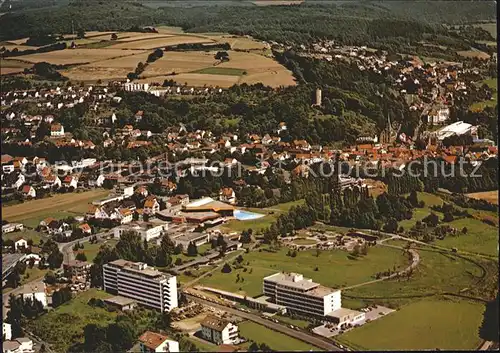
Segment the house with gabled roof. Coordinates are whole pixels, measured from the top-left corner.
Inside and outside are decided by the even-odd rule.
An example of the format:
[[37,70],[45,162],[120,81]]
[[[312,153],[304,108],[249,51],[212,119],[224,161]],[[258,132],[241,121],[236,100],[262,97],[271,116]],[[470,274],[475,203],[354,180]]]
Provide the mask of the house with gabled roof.
[[35,198],[36,196],[36,192],[35,188],[29,185],[24,185],[22,189],[22,193],[24,197],[28,197]]
[[166,335],[150,331],[145,331],[139,338],[140,349],[141,353],[177,352],[179,352],[179,343],[176,341],[171,339]]

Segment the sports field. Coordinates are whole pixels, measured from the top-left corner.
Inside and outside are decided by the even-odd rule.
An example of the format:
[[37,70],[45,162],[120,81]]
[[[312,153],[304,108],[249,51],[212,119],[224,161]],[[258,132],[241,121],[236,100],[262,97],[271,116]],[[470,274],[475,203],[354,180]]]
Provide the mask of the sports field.
[[402,307],[401,309],[335,338],[339,341],[357,350],[434,350],[438,348],[444,350],[475,350],[481,341],[477,332],[481,324],[484,305],[476,302],[447,300],[443,299],[427,299],[418,301]]
[[2,218],[11,222],[21,222],[28,226],[36,227],[40,221],[47,217],[60,218],[64,218],[70,216],[81,215],[87,211],[89,203],[96,199],[101,198],[109,194],[109,190],[98,189],[87,192],[59,194],[47,198],[30,201],[15,205],[6,207],[2,207]]

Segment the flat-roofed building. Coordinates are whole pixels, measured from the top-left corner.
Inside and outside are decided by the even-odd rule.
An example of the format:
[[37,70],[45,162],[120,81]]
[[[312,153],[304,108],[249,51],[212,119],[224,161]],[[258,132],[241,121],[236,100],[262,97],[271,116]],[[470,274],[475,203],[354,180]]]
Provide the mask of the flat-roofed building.
[[355,323],[365,319],[365,313],[345,308],[341,308],[339,309],[327,314],[327,316],[333,319],[332,321],[340,327],[350,323]]
[[140,236],[142,240],[150,241],[150,240],[161,237],[168,228],[168,223],[138,222],[133,222],[126,225],[122,225],[114,228],[114,238],[120,239],[121,235],[125,232],[132,232]]
[[92,264],[86,261],[73,260],[63,264],[64,273],[65,277],[70,278],[74,278],[81,281],[85,282],[90,279],[90,271]]
[[108,305],[116,308],[122,311],[126,311],[135,309],[137,302],[133,299],[121,296],[113,296],[115,297],[108,298],[103,301]]
[[147,264],[138,262],[136,263],[120,259],[111,262],[103,266],[103,276],[104,288],[106,291],[136,300],[139,304],[163,311],[169,311],[178,306],[177,287],[177,282],[176,277],[159,271],[153,268],[147,266]]
[[207,243],[210,241],[210,237],[208,233],[199,233],[193,232],[191,233],[187,233],[173,239],[175,245],[181,244],[185,250],[188,246],[192,241],[196,246],[199,246]]
[[265,277],[263,287],[264,291],[264,295],[271,297],[276,304],[285,306],[289,311],[295,311],[309,315],[325,316],[329,313],[341,308],[341,291],[325,287],[308,279],[297,273],[285,273],[281,272]]

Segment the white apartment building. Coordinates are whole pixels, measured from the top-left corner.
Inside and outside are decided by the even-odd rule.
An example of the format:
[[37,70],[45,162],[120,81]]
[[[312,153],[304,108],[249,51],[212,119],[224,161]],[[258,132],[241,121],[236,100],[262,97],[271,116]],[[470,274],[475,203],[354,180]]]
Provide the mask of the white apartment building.
[[136,300],[139,304],[162,311],[169,311],[178,306],[177,285],[176,277],[169,275],[147,266],[147,264],[138,262],[136,263],[120,259],[111,262],[103,266],[103,275],[104,289],[109,292]]
[[31,299],[31,300],[35,300],[35,299],[41,302],[44,308],[48,307],[47,297],[45,289],[45,283],[43,282],[35,282],[37,283],[33,283],[25,285],[22,290],[18,295],[23,297],[24,300]]
[[328,288],[314,282],[310,279],[304,278],[302,274],[294,273],[278,273],[265,277],[263,285],[264,295],[271,297],[276,304],[285,306],[288,310],[300,312],[309,315],[325,316],[329,313],[341,308],[341,291]]
[[2,323],[3,329],[3,333],[2,337],[3,337],[2,341],[6,341],[11,340],[12,336],[12,333],[11,324],[4,322]]
[[212,315],[208,315],[201,323],[201,331],[203,338],[218,345],[225,344],[235,344],[239,340],[238,335],[238,326],[230,322],[217,317]]
[[148,91],[149,87],[149,84],[145,83],[139,83],[129,82],[125,82],[123,86],[125,91]]
[[119,240],[122,233],[125,232],[132,232],[140,236],[142,240],[149,241],[156,238],[159,238],[168,227],[167,223],[162,224],[146,222],[135,222],[124,225],[114,228],[114,237]]
[[147,331],[141,335],[139,339],[140,345],[140,353],[148,353],[171,352],[179,352],[179,344],[177,341],[169,339],[169,337],[165,335],[149,331]]

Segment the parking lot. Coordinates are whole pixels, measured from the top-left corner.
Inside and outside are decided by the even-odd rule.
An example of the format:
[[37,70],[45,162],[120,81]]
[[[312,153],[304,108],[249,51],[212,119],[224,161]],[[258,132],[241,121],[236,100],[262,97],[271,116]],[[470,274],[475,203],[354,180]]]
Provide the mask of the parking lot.
[[334,337],[342,333],[346,332],[362,325],[366,323],[380,318],[396,310],[394,310],[383,306],[374,305],[376,306],[371,307],[368,309],[362,309],[361,311],[365,312],[365,319],[360,321],[356,322],[356,324],[349,328],[343,330],[339,330],[336,328],[331,328],[327,327],[327,323],[322,325],[314,328],[312,331],[317,334],[329,338]]

